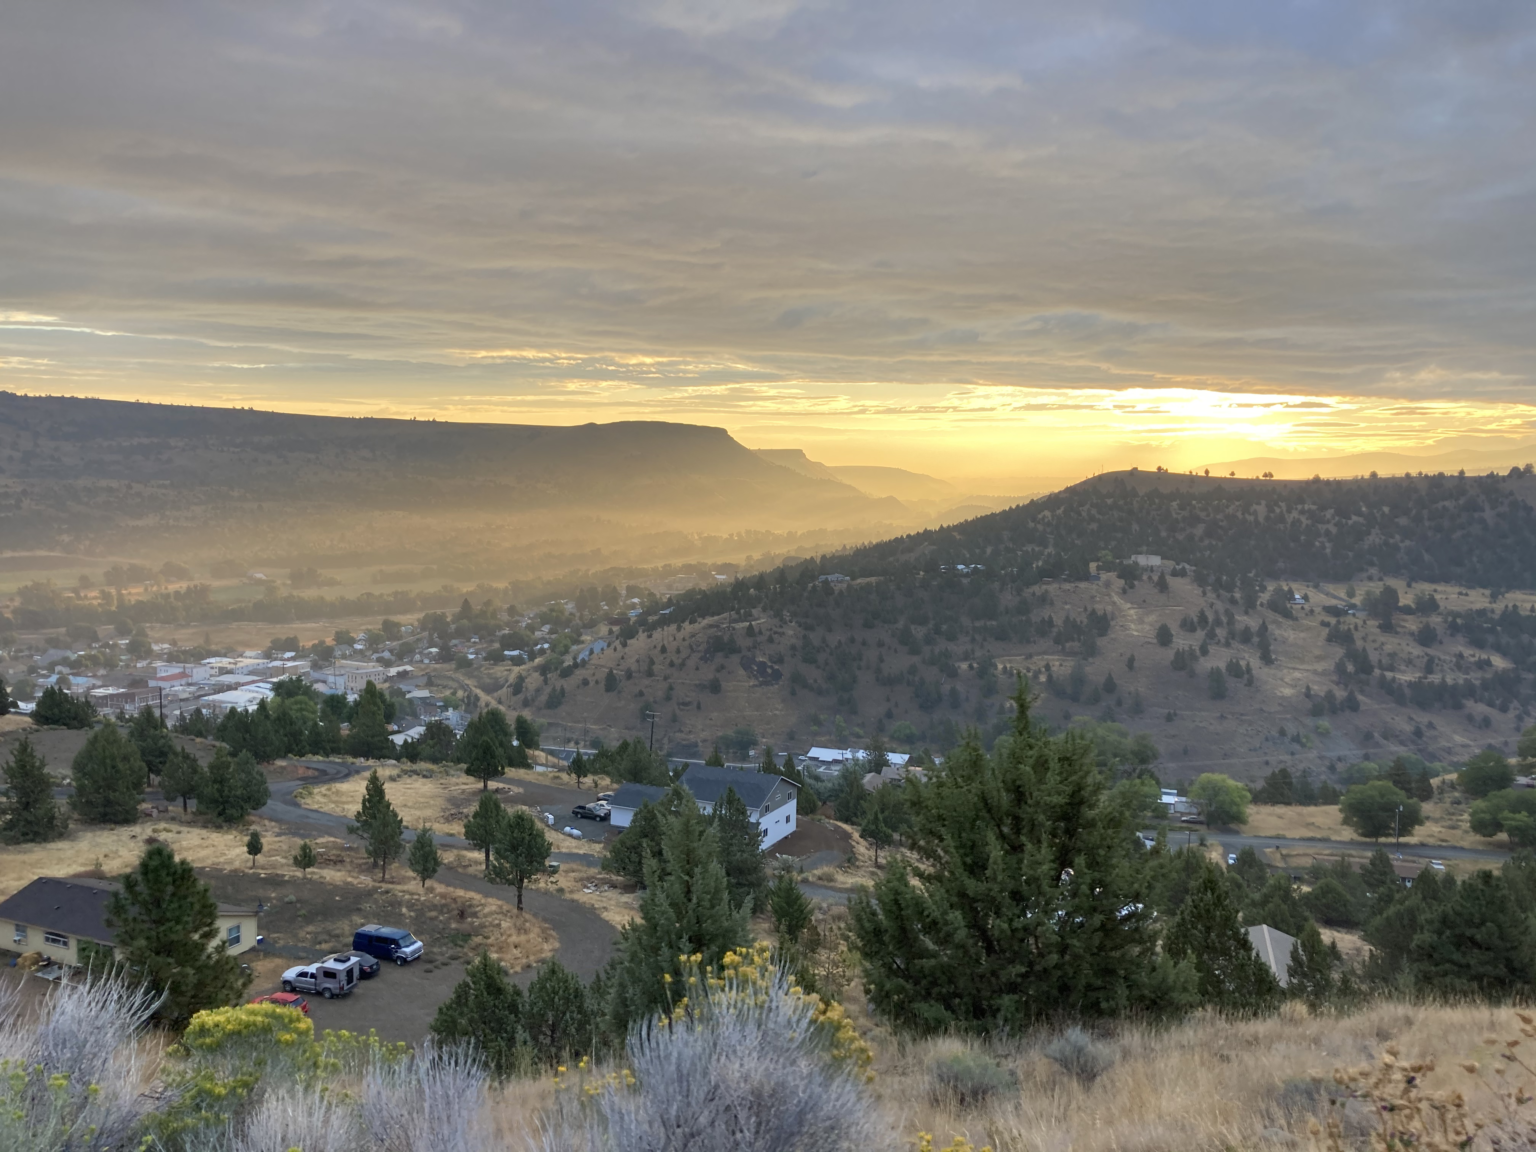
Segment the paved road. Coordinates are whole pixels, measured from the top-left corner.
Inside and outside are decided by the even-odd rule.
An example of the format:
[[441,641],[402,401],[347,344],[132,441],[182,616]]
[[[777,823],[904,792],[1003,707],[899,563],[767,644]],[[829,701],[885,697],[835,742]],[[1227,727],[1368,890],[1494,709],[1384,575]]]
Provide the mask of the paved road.
[[[1219,829],[1170,827],[1168,831],[1168,844],[1173,847],[1181,846],[1188,839],[1198,840],[1201,835],[1233,852],[1249,846],[1258,851],[1275,848],[1303,851],[1334,852],[1370,852],[1379,846],[1395,856],[1400,853],[1405,860],[1421,859],[1427,862],[1432,859],[1480,860],[1498,864],[1509,858],[1510,852],[1502,850],[1439,845],[1404,844],[1398,847],[1386,839],[1377,845],[1366,842],[1253,836]],[[1155,829],[1144,833],[1149,836],[1155,835]]]

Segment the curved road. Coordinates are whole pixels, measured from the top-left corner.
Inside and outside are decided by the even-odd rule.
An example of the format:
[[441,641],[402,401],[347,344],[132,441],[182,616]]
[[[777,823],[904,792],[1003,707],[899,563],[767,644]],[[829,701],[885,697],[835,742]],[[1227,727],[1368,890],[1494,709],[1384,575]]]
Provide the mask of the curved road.
[[[524,908],[551,926],[560,941],[554,959],[588,981],[606,964],[618,940],[618,930],[593,911],[572,900],[532,887],[524,891]],[[270,783],[270,800],[257,814],[304,836],[331,836],[346,839],[350,820],[344,816],[306,808],[293,797],[300,786],[340,782],[375,766],[320,760],[294,760],[317,773],[315,777]],[[442,884],[515,904],[515,892],[460,871],[445,868],[436,879]],[[597,865],[600,859],[588,853],[551,852],[552,860]],[[461,837],[439,835],[437,841],[450,847],[470,848]],[[513,978],[524,985],[536,974],[532,967]],[[407,840],[415,835],[407,829]]]

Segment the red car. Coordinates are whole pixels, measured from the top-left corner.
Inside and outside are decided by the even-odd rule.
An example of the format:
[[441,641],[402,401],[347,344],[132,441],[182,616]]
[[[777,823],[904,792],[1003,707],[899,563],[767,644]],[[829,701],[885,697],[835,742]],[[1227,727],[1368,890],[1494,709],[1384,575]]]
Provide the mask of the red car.
[[284,1007],[296,1008],[307,1016],[309,1012],[309,1007],[305,998],[296,993],[282,991],[256,997],[249,1003],[254,1004],[269,1003]]

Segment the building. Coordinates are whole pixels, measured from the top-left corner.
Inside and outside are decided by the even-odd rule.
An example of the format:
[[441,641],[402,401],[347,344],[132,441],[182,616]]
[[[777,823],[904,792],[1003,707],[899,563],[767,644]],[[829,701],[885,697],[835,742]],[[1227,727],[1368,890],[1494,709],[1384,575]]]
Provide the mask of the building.
[[837,585],[849,583],[851,578],[846,575],[839,573],[831,573],[818,576],[818,582]]
[[[109,897],[120,888],[116,882],[77,878],[39,877],[0,904],[0,924],[11,927],[10,949],[24,953],[40,952],[51,961],[68,966],[82,966],[81,942],[110,949],[114,938],[104,919]],[[219,937],[228,953],[241,954],[254,947],[257,941],[258,915],[255,909],[218,904]]]
[[[752,821],[759,826],[762,848],[766,850],[796,830],[797,786],[780,776],[754,771],[694,765],[685,772],[680,782],[693,796],[702,813],[709,814],[728,789],[734,790],[747,808]],[[643,804],[660,802],[668,789],[626,782],[614,794],[610,802],[610,822],[614,827],[627,828]]]
[[754,771],[694,765],[685,772],[680,782],[694,797],[701,811],[708,814],[729,788],[745,803],[753,822],[759,825],[761,845],[764,850],[795,832],[798,787],[781,776]]
[[1135,554],[1130,557],[1132,563],[1146,569],[1160,569],[1162,565],[1162,556],[1155,554]]
[[1249,939],[1256,953],[1274,975],[1282,988],[1287,987],[1289,982],[1289,967],[1292,947],[1296,943],[1296,939],[1265,924],[1247,927]]
[[[837,773],[847,764],[862,765],[868,753],[863,749],[851,748],[842,749],[813,746],[801,759],[801,768],[813,768],[825,774]],[[910,759],[909,754],[887,752],[887,758],[891,766],[901,769],[906,767]]]

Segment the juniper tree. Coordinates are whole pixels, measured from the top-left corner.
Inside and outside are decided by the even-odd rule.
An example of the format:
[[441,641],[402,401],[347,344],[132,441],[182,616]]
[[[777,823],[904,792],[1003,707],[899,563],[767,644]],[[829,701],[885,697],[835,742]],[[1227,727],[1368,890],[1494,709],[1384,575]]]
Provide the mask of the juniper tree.
[[510,812],[496,830],[491,846],[491,861],[485,875],[489,882],[510,886],[516,891],[516,908],[522,912],[524,886],[546,873],[550,847],[545,831],[527,810],[519,808]]
[[204,773],[203,766],[194,754],[180,747],[173,747],[160,773],[160,784],[162,793],[167,801],[181,800],[185,812],[188,808],[188,801],[198,795]]
[[1112,798],[1089,742],[1074,734],[1055,738],[1031,720],[1028,696],[1020,680],[1012,733],[1000,739],[989,756],[971,736],[945,760],[944,770],[926,783],[910,786],[911,825],[906,842],[915,863],[894,862],[876,883],[872,895],[856,897],[851,907],[866,988],[877,1012],[894,1022],[921,1031],[1015,1029],[1060,1013],[1097,1018],[1167,1008],[1187,999],[1190,976],[1158,957],[1145,871],[1133,855],[1134,832],[1124,806]]
[[1324,941],[1316,924],[1308,920],[1297,937],[1288,960],[1286,991],[1289,995],[1303,1000],[1315,1011],[1331,1001],[1337,987],[1336,970],[1342,966],[1342,957],[1336,944]]
[[554,959],[543,964],[528,987],[524,1003],[523,1022],[535,1058],[545,1065],[556,1065],[569,1061],[579,1053],[591,1053],[593,1046],[593,1021],[586,988],[581,979]]
[[145,784],[145,770],[138,751],[111,720],[107,721],[90,735],[72,763],[74,790],[71,805],[81,822],[99,824],[124,824],[136,822]]
[[604,871],[621,876],[638,884],[645,882],[645,864],[648,859],[660,856],[666,832],[668,818],[687,807],[697,807],[691,795],[679,785],[674,785],[660,801],[643,803],[633,817],[630,825],[608,849],[601,864]]
[[264,849],[264,845],[259,830],[253,828],[248,837],[245,848],[251,859],[251,867],[253,870],[257,858]]
[[470,720],[458,741],[456,753],[465,763],[465,774],[482,781],[482,790],[486,790],[490,779],[504,776],[506,769],[514,760],[514,733],[502,709],[489,706]]
[[1504,1000],[1524,993],[1536,978],[1536,959],[1530,921],[1519,913],[1505,878],[1495,873],[1480,870],[1457,886],[1453,897],[1442,904],[1415,935],[1409,953],[1410,969],[1417,985],[1445,995]]
[[365,683],[352,718],[346,740],[347,752],[354,757],[375,759],[387,757],[393,749],[389,736],[384,697],[374,682]]
[[731,903],[728,879],[719,859],[718,835],[692,803],[668,818],[660,854],[645,861],[646,891],[640,904],[640,918],[622,929],[618,949],[607,970],[605,982],[609,995],[609,1022],[612,1033],[622,1036],[629,1025],[667,1008],[670,982],[680,981],[685,975],[681,957],[697,955],[705,967],[717,966],[727,951],[745,946],[750,940],[748,907]]
[[349,826],[349,832],[361,836],[371,862],[381,867],[381,880],[387,877],[387,864],[398,858],[404,846],[402,818],[387,797],[383,783],[376,769],[370,773],[359,810],[354,814],[354,823]]
[[813,909],[810,901],[801,890],[792,872],[784,871],[778,876],[770,887],[768,893],[768,907],[781,948],[785,945],[796,945],[813,918]]
[[485,951],[466,967],[465,975],[438,1010],[429,1029],[435,1041],[445,1044],[462,1043],[472,1045],[491,1073],[504,1080],[517,1071],[527,1044],[524,1026],[524,997],[520,988],[510,980],[501,964]]
[[225,951],[217,905],[207,885],[197,878],[190,862],[176,857],[167,845],[155,844],[146,849],[136,868],[123,877],[121,887],[107,899],[105,921],[113,932],[118,957],[130,974],[166,996],[157,1014],[173,1026],[182,1027],[198,1011],[236,1003],[252,979],[242,970],[237,957]]
[[1206,863],[1186,902],[1170,926],[1163,945],[1169,957],[1191,963],[1197,975],[1197,993],[1202,1003],[1225,1011],[1251,1013],[1264,1010],[1276,1002],[1280,989],[1275,977],[1257,955],[1241,922],[1226,883],[1214,865]]
[[496,796],[484,792],[471,816],[465,821],[464,836],[471,846],[482,850],[484,854],[484,867],[488,872],[490,865],[491,851],[498,829],[507,816],[507,812]]
[[152,779],[161,776],[175,745],[164,722],[152,708],[145,706],[134,716],[127,729],[127,735],[138,750],[148,776]]
[[292,863],[301,871],[301,875],[307,878],[307,871],[317,865],[318,857],[312,842],[305,840],[300,843],[298,849],[292,859]]
[[67,817],[55,800],[53,794],[54,782],[47,772],[45,758],[36,752],[29,737],[23,736],[7,761],[4,770],[7,787],[7,799],[0,811],[0,841],[11,844],[43,842],[61,837],[67,829]]
[[745,804],[732,788],[727,788],[726,793],[714,807],[708,819],[718,837],[721,864],[727,875],[732,901],[755,909],[763,906],[768,883],[767,872],[763,861],[760,827],[753,822]]
[[424,891],[427,882],[437,874],[441,867],[441,856],[436,844],[432,828],[424,823],[415,833],[411,846],[407,854],[407,863],[409,870],[420,880]]

